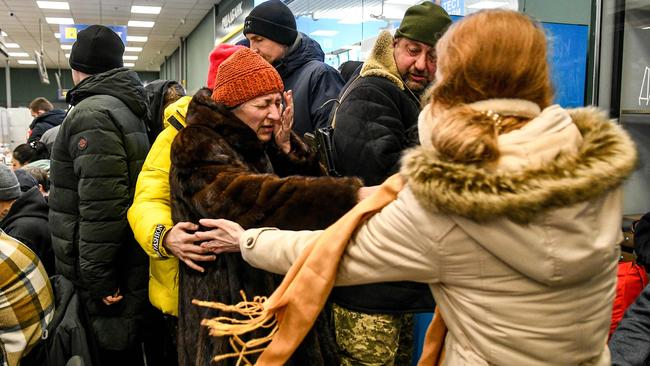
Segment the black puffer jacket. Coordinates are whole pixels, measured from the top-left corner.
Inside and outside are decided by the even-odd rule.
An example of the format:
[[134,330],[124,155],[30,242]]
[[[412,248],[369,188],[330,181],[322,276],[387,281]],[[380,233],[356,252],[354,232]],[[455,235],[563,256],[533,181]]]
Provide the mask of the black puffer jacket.
[[[133,237],[126,215],[133,198],[136,181],[149,147],[143,120],[147,114],[144,91],[137,73],[121,68],[91,76],[80,83],[68,93],[67,100],[73,107],[62,125],[52,151],[51,166],[51,185],[49,221],[56,261],[56,270],[74,283],[79,289],[82,300],[91,318],[92,327],[101,347],[117,351],[134,345],[144,327],[145,316],[150,308],[147,295],[148,259]],[[121,301],[111,306],[103,305],[102,298],[115,293],[118,288],[124,297]]]
[[299,36],[287,55],[276,67],[284,83],[285,90],[293,90],[294,104],[294,123],[293,130],[301,137],[307,132],[312,132],[316,129],[327,126],[330,112],[334,103],[328,101],[336,99],[344,83],[342,78],[337,70],[324,63],[324,54],[318,42],[299,32]]
[[37,187],[32,187],[27,191],[22,193],[20,197],[16,200],[5,217],[0,223],[0,228],[9,235],[23,243],[33,250],[42,262],[49,276],[54,274],[54,256],[52,248],[50,232],[48,225],[48,206],[43,196]]
[[59,109],[55,109],[44,113],[34,119],[29,126],[30,134],[28,139],[28,143],[39,141],[44,132],[56,126],[60,125],[65,117],[66,113],[65,111]]
[[646,286],[634,303],[627,310],[625,315],[612,335],[609,342],[612,365],[617,366],[641,366],[650,365],[650,286]]
[[[382,183],[389,176],[398,171],[400,158],[403,151],[417,143],[417,123],[419,112],[419,100],[403,83],[396,67],[393,54],[393,38],[387,31],[379,36],[372,53],[361,69],[361,77],[355,80],[354,74],[342,93],[342,102],[336,113],[334,136],[337,169],[342,175],[359,177],[368,185],[376,185]],[[387,283],[345,287],[337,287],[333,290],[332,298],[337,304],[356,311],[375,313],[421,312],[432,311],[435,305],[428,285],[410,282]]]
[[342,175],[360,177],[366,185],[376,185],[381,183],[389,176],[398,171],[402,151],[417,144],[417,122],[420,109],[418,97],[406,87],[397,71],[393,54],[393,37],[388,33],[381,33],[370,56],[361,69],[359,79],[355,74],[341,93],[340,104],[335,114],[335,122],[334,139],[337,171]]

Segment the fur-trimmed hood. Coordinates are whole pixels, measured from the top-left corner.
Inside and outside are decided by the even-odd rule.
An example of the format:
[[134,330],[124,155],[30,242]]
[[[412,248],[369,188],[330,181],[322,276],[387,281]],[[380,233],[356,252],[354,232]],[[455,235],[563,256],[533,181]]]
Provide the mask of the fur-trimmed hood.
[[405,85],[398,70],[394,57],[394,37],[387,31],[382,31],[379,35],[368,58],[364,63],[360,72],[361,77],[374,76],[382,77],[389,80],[402,90],[405,90]]
[[[527,276],[546,285],[560,285],[591,278],[617,253],[614,244],[621,238],[622,194],[620,186],[636,167],[636,149],[630,137],[622,128],[595,108],[565,110],[556,105],[541,111],[531,102],[511,100],[492,100],[469,106],[475,109],[488,110],[503,114],[520,115],[538,114],[530,122],[520,129],[498,136],[501,155],[495,167],[482,167],[450,163],[439,159],[432,146],[421,146],[410,150],[403,158],[401,172],[418,203],[432,213],[442,213],[490,253]],[[426,125],[426,119],[434,118],[427,107],[420,115],[420,126]],[[419,132],[424,136],[432,136],[425,129]]]
[[[422,204],[433,209],[483,222],[503,215],[517,222],[528,222],[544,211],[597,198],[607,191],[619,187],[636,167],[636,149],[631,139],[623,129],[595,108],[581,108],[566,111],[557,106],[550,106],[523,128],[533,131],[543,124],[548,124],[549,134],[555,133],[559,122],[566,123],[566,118],[562,121],[548,121],[554,113],[565,114],[577,127],[582,137],[582,143],[576,147],[577,153],[568,153],[565,146],[558,147],[558,152],[554,158],[538,164],[515,170],[505,169],[492,170],[484,168],[441,161],[432,147],[421,146],[411,150],[403,157],[401,173],[408,179],[409,184]],[[421,119],[432,118],[428,106],[421,114]],[[531,152],[527,151],[527,159],[532,159]],[[500,161],[506,160],[509,156],[501,156]],[[491,109],[497,111],[493,103]],[[512,140],[509,145],[517,142]]]

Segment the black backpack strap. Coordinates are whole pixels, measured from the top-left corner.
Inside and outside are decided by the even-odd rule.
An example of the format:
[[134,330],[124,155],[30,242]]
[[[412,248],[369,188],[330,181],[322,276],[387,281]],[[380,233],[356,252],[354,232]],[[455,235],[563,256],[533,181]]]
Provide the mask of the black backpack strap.
[[171,126],[172,126],[178,130],[179,132],[184,127],[178,120],[175,116],[171,115],[167,120]]

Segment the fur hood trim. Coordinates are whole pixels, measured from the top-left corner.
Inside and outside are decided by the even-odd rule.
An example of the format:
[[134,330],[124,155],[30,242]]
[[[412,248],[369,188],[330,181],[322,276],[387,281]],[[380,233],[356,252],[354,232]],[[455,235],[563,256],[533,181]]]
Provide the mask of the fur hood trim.
[[374,76],[386,78],[395,84],[401,90],[405,90],[405,86],[399,73],[394,57],[394,49],[393,45],[395,38],[387,31],[382,31],[379,35],[368,58],[364,63],[360,72],[360,77]]
[[403,157],[401,174],[405,177],[419,202],[428,209],[461,216],[480,222],[503,216],[520,223],[526,223],[542,212],[555,208],[564,207],[596,198],[608,191],[619,187],[635,168],[637,157],[636,148],[628,134],[614,121],[609,121],[606,115],[595,108],[580,108],[567,111],[584,139],[577,154],[560,153],[552,161],[541,166],[517,171],[491,171],[481,167],[441,161],[432,148],[418,147],[411,150]]

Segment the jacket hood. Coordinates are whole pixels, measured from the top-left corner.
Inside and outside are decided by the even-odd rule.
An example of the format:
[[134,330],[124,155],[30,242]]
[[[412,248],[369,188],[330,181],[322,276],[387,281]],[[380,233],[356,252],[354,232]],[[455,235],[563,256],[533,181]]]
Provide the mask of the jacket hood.
[[27,191],[22,193],[20,197],[16,200],[8,212],[6,217],[2,220],[1,225],[4,228],[10,225],[15,221],[21,218],[28,217],[40,218],[41,219],[48,220],[49,208],[44,198],[37,187],[32,187]]
[[275,66],[278,72],[283,80],[297,70],[303,67],[307,63],[314,60],[324,62],[324,52],[321,47],[320,44],[303,33],[299,33],[293,46],[290,47],[287,56],[284,57],[279,64]]
[[74,106],[85,99],[94,95],[109,95],[121,100],[134,114],[140,118],[146,117],[148,111],[145,92],[139,77],[137,73],[127,68],[116,68],[103,73],[92,75],[82,81],[67,93],[66,102]]
[[53,127],[61,124],[65,116],[66,112],[62,110],[58,109],[54,109],[44,113],[34,118],[29,127],[31,130],[39,123],[44,123],[49,125]]
[[405,90],[405,86],[397,67],[394,56],[394,37],[387,31],[382,31],[379,35],[368,58],[364,63],[360,74],[362,77],[371,76],[376,76],[385,78],[389,80],[402,90]]
[[[524,128],[535,129],[537,120],[542,124],[544,119],[558,118],[552,114],[565,112],[581,134],[583,140],[574,153],[560,152],[554,157],[543,162],[519,169],[489,169],[478,166],[452,163],[440,160],[432,147],[422,146],[410,150],[403,158],[401,174],[405,176],[422,205],[447,213],[457,215],[481,222],[503,216],[520,223],[530,222],[537,215],[547,210],[590,200],[620,186],[636,167],[636,148],[629,135],[613,121],[609,121],[603,113],[594,108],[581,108],[566,111],[556,106],[545,109],[537,118],[530,121]],[[429,107],[422,111],[421,116],[431,115]],[[518,130],[501,136],[507,137]],[[502,156],[500,161],[509,157]]]
[[169,120],[170,117],[174,116],[178,122],[185,126],[185,120],[189,104],[193,98],[190,96],[184,96],[175,102],[171,104],[164,110],[163,129],[168,127],[170,125]]
[[[595,108],[565,110],[557,106],[551,106],[532,119],[522,128],[500,136],[498,142],[502,155],[494,168],[452,163],[441,160],[432,146],[420,146],[409,151],[403,158],[401,171],[418,202],[427,210],[447,214],[471,237],[494,255],[533,279],[548,284],[564,283],[592,275],[594,270],[600,270],[607,253],[613,255],[613,244],[620,235],[620,192],[610,196],[634,170],[636,163],[636,149],[629,135],[619,126]],[[556,253],[555,248],[564,240],[571,245],[570,252],[562,251]],[[504,104],[497,102],[480,107],[500,113],[505,113],[497,107]],[[428,107],[422,111],[420,125],[428,118],[434,118]],[[602,205],[599,212],[593,210],[597,205]],[[589,214],[589,220],[580,218]],[[430,133],[423,129],[422,135]]]
[[166,91],[170,86],[174,84],[179,84],[175,81],[171,80],[154,80],[146,85],[144,88],[147,102],[149,107],[150,117],[154,124],[162,120],[163,115],[164,111],[164,95]]

